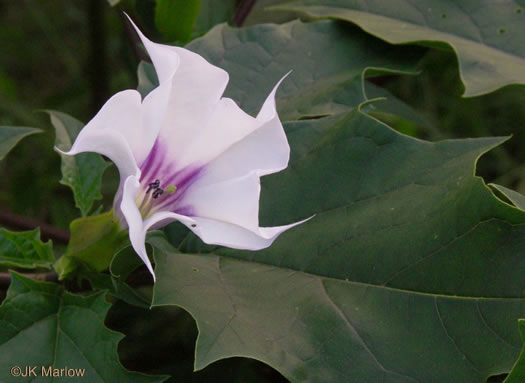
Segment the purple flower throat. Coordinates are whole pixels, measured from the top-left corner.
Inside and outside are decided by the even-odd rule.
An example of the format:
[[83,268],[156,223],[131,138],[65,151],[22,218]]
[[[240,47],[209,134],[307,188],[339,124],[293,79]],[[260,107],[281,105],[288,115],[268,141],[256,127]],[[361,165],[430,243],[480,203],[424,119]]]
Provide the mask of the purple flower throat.
[[187,216],[194,216],[194,207],[184,203],[184,197],[190,186],[199,178],[204,166],[194,166],[190,165],[180,169],[175,162],[168,157],[168,148],[157,139],[152,149],[147,157],[139,167],[141,171],[140,184],[140,188],[136,196],[136,201],[142,216],[144,219],[159,211],[168,211]]

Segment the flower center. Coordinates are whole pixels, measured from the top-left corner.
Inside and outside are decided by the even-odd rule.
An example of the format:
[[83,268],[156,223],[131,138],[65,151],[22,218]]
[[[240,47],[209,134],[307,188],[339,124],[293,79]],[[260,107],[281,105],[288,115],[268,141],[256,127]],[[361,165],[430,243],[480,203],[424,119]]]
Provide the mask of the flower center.
[[161,186],[161,181],[158,179],[156,179],[148,184],[145,190],[143,189],[139,192],[136,199],[137,205],[142,216],[144,220],[145,219],[153,214],[157,210],[156,207],[159,206],[164,198],[158,198],[164,195],[165,197],[172,195],[176,192],[177,188],[176,186],[170,184],[164,190]]

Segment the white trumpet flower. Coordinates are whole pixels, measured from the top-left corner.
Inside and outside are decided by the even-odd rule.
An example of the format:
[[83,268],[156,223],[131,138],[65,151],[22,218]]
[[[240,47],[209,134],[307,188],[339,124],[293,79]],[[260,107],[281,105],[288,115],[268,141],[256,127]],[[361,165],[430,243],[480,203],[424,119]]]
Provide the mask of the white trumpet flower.
[[183,48],[158,44],[150,41],[135,27],[153,62],[160,84],[142,100],[140,94],[134,90],[125,90],[112,96],[96,115],[81,131],[68,154],[73,155],[84,152],[97,152],[112,160],[120,171],[120,185],[114,201],[114,212],[123,229],[129,228],[130,243],[155,278],[145,247],[145,238],[148,230],[161,227],[173,221],[180,221],[208,244],[216,244],[238,249],[257,250],[270,246],[280,233],[305,221],[277,227],[259,227],[260,177],[287,168],[290,149],[283,128],[276,111],[275,94],[278,84],[268,96],[257,116],[253,118],[238,107],[233,100],[221,97],[230,78],[225,71],[209,63],[199,55]]

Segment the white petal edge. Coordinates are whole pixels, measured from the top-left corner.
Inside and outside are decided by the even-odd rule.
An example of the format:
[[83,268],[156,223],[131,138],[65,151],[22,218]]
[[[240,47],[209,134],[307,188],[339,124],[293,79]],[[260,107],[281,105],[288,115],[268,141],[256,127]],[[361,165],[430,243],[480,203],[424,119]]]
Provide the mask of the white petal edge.
[[137,166],[134,156],[130,148],[128,143],[120,133],[112,130],[93,130],[82,130],[75,141],[70,151],[64,152],[57,148],[54,150],[66,155],[74,155],[85,152],[95,152],[103,155],[111,159],[116,165],[119,170],[121,181],[131,175],[140,176],[140,170]]
[[256,126],[243,137],[232,144],[208,163],[200,178],[192,186],[192,191],[204,186],[223,181],[228,179],[242,177],[253,171],[262,176],[280,171],[287,167],[290,155],[290,149],[286,135],[275,108],[275,94],[279,85],[287,75],[285,75],[276,85],[265,101],[257,118],[253,119]]
[[177,53],[169,47],[169,46],[155,43],[149,40],[140,30],[129,16],[125,13],[124,13],[139,36],[153,62],[160,83],[163,83],[169,80],[180,64],[180,59]]
[[198,100],[200,96],[194,92],[200,92],[202,86],[205,91],[204,96],[219,100],[225,89],[229,79],[228,73],[222,69],[211,64],[201,56],[191,51],[184,48],[162,44],[155,43],[150,40],[143,34],[130,17],[126,14],[130,22],[135,29],[146,49],[154,65],[160,83],[172,81],[172,77],[176,72],[175,80],[187,82],[185,89],[180,89],[181,83],[177,84],[177,92],[191,98]]
[[[162,101],[165,105],[163,113],[159,113],[162,117],[159,135],[160,139],[169,143],[175,148],[180,148],[175,152],[179,154],[174,160],[181,169],[190,163],[192,159],[187,162],[183,163],[180,152],[194,143],[195,137],[201,134],[209,124],[213,124],[212,115],[218,107],[229,79],[228,73],[222,69],[211,64],[201,56],[184,48],[154,43],[146,37],[142,33],[130,19],[153,62],[161,86],[169,89]],[[146,111],[150,110],[148,105]]]
[[250,230],[244,227],[230,223],[208,218],[200,217],[189,217],[166,211],[162,211],[154,214],[145,221],[144,228],[146,230],[155,227],[160,227],[174,221],[180,221],[198,236],[207,244],[218,245],[243,250],[260,250],[269,247],[281,233],[305,222],[314,217],[310,217],[304,220],[287,225],[274,227],[259,227],[255,230]]
[[201,217],[191,217],[196,223],[196,227],[190,227],[191,230],[202,239],[205,243],[219,245],[242,250],[260,250],[269,247],[281,233],[305,222],[312,217],[306,219],[292,224],[274,227],[259,227],[255,232],[234,224]]
[[138,255],[142,260],[152,275],[154,282],[155,280],[155,274],[152,266],[147,254],[145,246],[146,230],[142,217],[136,203],[135,197],[140,186],[138,178],[134,176],[129,176],[124,182],[122,200],[120,206],[121,211],[128,224],[130,241],[133,248]]
[[267,97],[256,118],[258,120],[262,122],[266,122],[272,119],[277,116],[275,97],[277,91],[280,85],[283,81],[291,72],[290,70],[279,80],[270,93]]
[[[127,142],[135,158],[135,162],[140,164],[150,151],[156,138],[158,131],[142,124],[143,107],[140,94],[135,90],[125,90],[115,94],[104,104],[100,110],[86,125],[82,130],[79,136],[91,131],[102,131],[107,132],[112,131],[118,133],[122,136],[123,140]],[[151,97],[155,97],[154,93]]]

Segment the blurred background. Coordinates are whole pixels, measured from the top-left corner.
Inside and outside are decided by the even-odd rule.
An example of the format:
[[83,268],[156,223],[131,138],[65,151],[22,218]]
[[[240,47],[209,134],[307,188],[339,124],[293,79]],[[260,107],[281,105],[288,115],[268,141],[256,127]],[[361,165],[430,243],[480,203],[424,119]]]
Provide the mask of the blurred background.
[[[70,190],[58,182],[61,177],[59,156],[53,151],[54,133],[44,109],[60,110],[86,123],[111,95],[121,90],[137,87],[136,68],[140,60],[145,59],[124,19],[122,11],[128,12],[153,41],[177,43],[181,45],[203,34],[217,23],[227,22],[235,26],[269,22],[284,22],[295,16],[285,13],[264,12],[264,7],[284,1],[274,0],[202,0],[195,25],[190,35],[182,36],[155,22],[155,0],[0,0],[0,125],[38,127],[45,133],[25,138],[0,164],[0,225],[19,229],[45,225],[67,231],[69,222],[78,216]],[[390,121],[396,129],[412,136],[432,141],[454,138],[513,135],[512,139],[483,157],[478,165],[477,174],[484,177],[486,182],[494,182],[525,193],[525,134],[522,127],[525,117],[525,86],[509,86],[482,97],[462,99],[463,88],[458,70],[457,59],[452,50],[427,50],[420,64],[420,76],[388,76],[373,79],[374,84],[385,88],[414,109],[426,123],[419,124],[402,120]],[[153,373],[173,373],[172,382],[276,382],[287,381],[269,367],[255,361],[236,358],[215,363],[202,372],[193,373],[194,346],[197,330],[191,317],[182,310],[157,308],[151,311],[130,307],[119,302],[112,309],[107,321],[108,326],[128,335],[119,345],[122,362],[127,368]],[[118,176],[115,168],[111,167],[105,173],[103,185],[104,207],[110,208]]]

